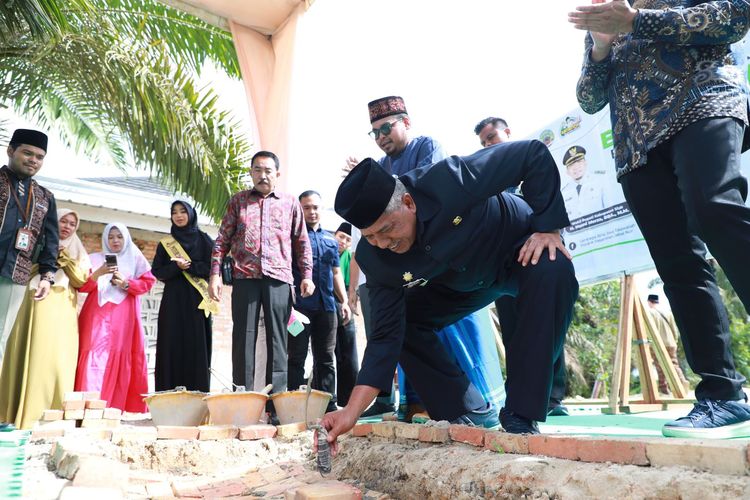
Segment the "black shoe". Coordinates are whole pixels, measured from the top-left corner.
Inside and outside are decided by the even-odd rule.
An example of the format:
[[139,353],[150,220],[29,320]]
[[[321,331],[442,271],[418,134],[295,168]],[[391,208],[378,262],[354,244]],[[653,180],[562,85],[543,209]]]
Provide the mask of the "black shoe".
[[361,418],[380,416],[384,414],[395,413],[396,410],[394,404],[388,404],[375,401],[375,403],[362,413]]
[[728,400],[714,400],[702,399],[695,403],[693,408],[688,415],[667,423],[662,428],[663,435],[669,437],[715,439],[744,438],[750,437],[750,406],[743,400],[736,401]]
[[537,423],[534,421],[515,413],[507,408],[502,408],[500,411],[500,420],[502,427],[507,433],[520,434],[539,434],[540,432]]
[[449,423],[477,427],[481,427],[492,430],[500,428],[500,422],[498,419],[498,414],[495,408],[490,402],[485,407],[479,410],[470,411],[451,421]]

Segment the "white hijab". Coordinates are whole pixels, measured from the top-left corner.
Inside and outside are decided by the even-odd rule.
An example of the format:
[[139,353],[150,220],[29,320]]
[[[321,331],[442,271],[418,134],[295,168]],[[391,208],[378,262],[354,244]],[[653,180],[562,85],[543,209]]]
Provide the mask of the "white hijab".
[[[125,279],[138,278],[151,269],[149,263],[134,243],[126,226],[120,223],[111,223],[106,226],[102,235],[102,252],[98,252],[91,255],[92,270],[98,269],[105,261],[105,254],[116,254],[118,271]],[[119,304],[127,297],[128,293],[120,288],[111,284],[112,274],[105,274],[97,279],[98,295],[98,303],[100,307],[109,302]],[[116,228],[122,233],[124,241],[122,250],[116,253],[111,250],[108,244],[108,236],[112,228]]]
[[[76,233],[80,224],[80,218],[76,211],[65,208],[58,208],[57,213],[58,223],[66,215],[71,214],[75,217],[76,225],[74,230],[70,237],[66,239],[60,239],[59,244],[61,248],[66,250],[68,255],[74,260],[81,269],[88,271],[91,267],[91,263],[87,251]],[[52,287],[66,289],[69,285],[69,278],[63,269],[58,269],[54,277],[55,284]],[[29,285],[31,289],[37,289],[40,280],[40,276],[36,275],[32,279]]]

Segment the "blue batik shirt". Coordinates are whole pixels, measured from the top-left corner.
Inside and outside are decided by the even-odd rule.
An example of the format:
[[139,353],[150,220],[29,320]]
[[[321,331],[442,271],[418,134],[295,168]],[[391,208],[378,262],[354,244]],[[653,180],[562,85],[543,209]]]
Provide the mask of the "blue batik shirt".
[[447,157],[447,156],[440,143],[430,137],[425,136],[421,136],[411,140],[403,151],[398,154],[391,156],[384,156],[379,162],[389,173],[400,176],[414,169],[431,165]]
[[310,297],[302,297],[299,288],[301,278],[296,267],[293,268],[294,280],[298,298],[295,307],[303,311],[317,312],[322,309],[328,312],[335,312],[336,304],[333,286],[333,268],[340,267],[338,248],[338,242],[332,234],[320,228],[316,230],[307,225],[307,229],[313,257],[313,263],[312,280],[315,286],[315,292]]

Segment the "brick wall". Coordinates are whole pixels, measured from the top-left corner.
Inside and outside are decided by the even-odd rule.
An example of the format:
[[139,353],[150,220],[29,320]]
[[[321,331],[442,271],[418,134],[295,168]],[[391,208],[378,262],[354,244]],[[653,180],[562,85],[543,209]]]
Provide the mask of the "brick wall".
[[[220,313],[213,318],[213,332],[212,367],[218,373],[225,382],[231,381],[231,333],[232,329],[231,310],[231,287],[225,287],[220,305]],[[156,324],[163,286],[159,282],[149,293],[142,298],[142,318],[147,347],[147,358],[149,369],[149,389],[153,390],[154,386],[153,377],[154,361],[157,331]],[[100,223],[82,221],[79,228],[78,235],[89,253],[98,252],[102,250],[101,237],[105,225]],[[159,241],[167,234],[129,228],[134,242],[142,252],[149,262],[153,260]],[[218,378],[212,375],[211,390],[223,390],[223,385]],[[79,309],[85,299],[85,294],[81,294],[79,301]]]

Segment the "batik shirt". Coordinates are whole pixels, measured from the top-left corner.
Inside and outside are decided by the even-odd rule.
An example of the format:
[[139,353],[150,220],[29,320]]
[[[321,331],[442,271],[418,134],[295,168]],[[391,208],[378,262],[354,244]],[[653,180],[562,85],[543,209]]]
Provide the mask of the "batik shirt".
[[665,142],[686,126],[706,118],[733,117],[748,125],[748,93],[743,72],[738,65],[738,57],[731,51],[730,44],[740,41],[747,32],[750,21],[750,2],[744,0],[706,1],[684,0],[635,0],[631,5],[639,10],[634,20],[632,33],[619,35],[615,40],[608,57],[597,63],[590,58],[593,44],[590,34],[586,36],[583,69],[577,88],[578,101],[585,112],[594,114],[609,103],[614,141],[614,155],[618,178],[646,163],[648,151]]
[[233,278],[246,279],[260,279],[266,276],[293,285],[292,262],[296,264],[303,279],[311,279],[313,266],[311,249],[301,207],[297,199],[289,194],[273,192],[265,198],[255,190],[247,190],[234,195],[229,201],[227,211],[222,221],[211,258],[211,275],[219,275],[222,258],[230,251],[235,262],[233,273]]

